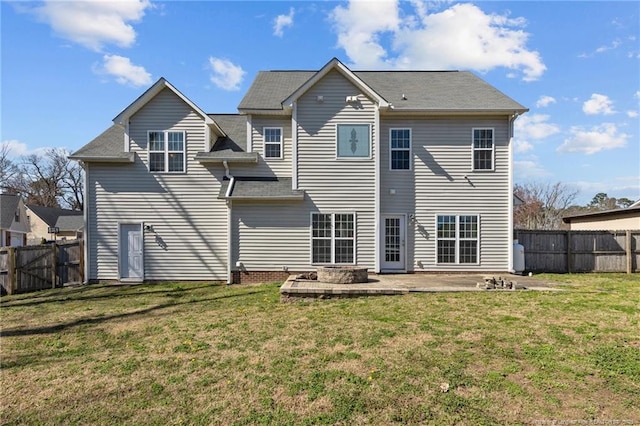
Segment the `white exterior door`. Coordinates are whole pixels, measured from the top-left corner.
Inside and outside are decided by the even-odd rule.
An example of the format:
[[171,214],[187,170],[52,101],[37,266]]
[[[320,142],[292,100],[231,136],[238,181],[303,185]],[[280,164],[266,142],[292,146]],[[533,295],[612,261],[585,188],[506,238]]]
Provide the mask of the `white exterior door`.
[[119,244],[120,266],[120,279],[143,280],[144,276],[143,255],[143,237],[142,224],[120,224],[120,237]]
[[382,250],[381,269],[385,270],[405,271],[406,235],[405,215],[386,215],[382,217],[382,235],[383,239]]

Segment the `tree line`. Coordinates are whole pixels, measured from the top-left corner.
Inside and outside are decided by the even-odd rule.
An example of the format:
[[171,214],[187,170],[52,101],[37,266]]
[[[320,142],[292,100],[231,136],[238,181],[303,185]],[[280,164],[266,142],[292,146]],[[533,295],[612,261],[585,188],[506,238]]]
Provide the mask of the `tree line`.
[[23,156],[16,160],[12,160],[9,155],[9,144],[4,141],[0,147],[0,192],[11,194],[20,195],[26,203],[48,207],[58,207],[76,210],[84,210],[84,193],[83,168],[76,162],[68,159],[69,152],[60,148],[51,148],[41,153],[36,153]]
[[574,203],[579,192],[570,186],[561,182],[553,183],[529,182],[531,183],[517,183],[514,187],[514,194],[524,202],[520,205],[514,207],[514,228],[519,229],[552,230],[562,229],[568,226],[562,221],[562,217],[595,212],[625,208],[632,205],[634,201],[625,197],[620,198],[610,197],[605,193],[597,193],[589,203],[581,206]]

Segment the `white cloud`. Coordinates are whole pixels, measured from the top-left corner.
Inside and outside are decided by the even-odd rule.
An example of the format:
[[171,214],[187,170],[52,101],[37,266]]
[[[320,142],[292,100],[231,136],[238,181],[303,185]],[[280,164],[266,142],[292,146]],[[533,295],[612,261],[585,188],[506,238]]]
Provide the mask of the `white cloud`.
[[381,33],[398,31],[400,22],[397,1],[382,1],[374,2],[350,1],[347,7],[337,6],[330,15],[330,19],[333,21],[335,30],[338,35],[338,46],[342,48],[353,63],[360,67],[367,67],[378,68],[385,61],[386,51],[379,43],[378,37]]
[[514,161],[514,172],[516,179],[521,180],[536,179],[546,177],[551,175],[538,161],[534,160],[523,160],[521,161]]
[[3,151],[5,148],[9,158],[16,158],[28,154],[28,149],[26,144],[18,141],[19,140],[6,140],[1,143]]
[[531,151],[535,148],[534,147],[530,142],[523,140],[514,140],[514,148],[516,153],[522,153]]
[[605,95],[594,93],[589,100],[585,101],[582,108],[584,113],[588,115],[598,115],[596,114],[610,115],[616,113],[613,109],[613,102]]
[[288,15],[281,14],[276,17],[274,21],[274,27],[273,34],[279,37],[283,37],[284,31],[283,33],[284,28],[293,26],[293,22],[294,14],[295,13],[294,8],[290,8]]
[[542,114],[533,114],[531,115],[523,115],[516,120],[514,126],[514,133],[518,138],[533,139],[537,140],[544,139],[560,132],[560,128],[556,124],[548,122],[550,116]]
[[94,71],[99,74],[107,74],[115,77],[117,82],[121,84],[134,86],[136,87],[148,85],[152,83],[152,75],[146,71],[144,67],[132,64],[129,58],[117,55],[103,55],[103,64],[99,67],[94,67]]
[[[356,67],[363,68],[435,69],[459,68],[486,71],[499,67],[520,72],[525,81],[536,80],[547,70],[538,52],[527,49],[528,34],[522,30],[526,22],[523,18],[512,19],[507,15],[486,14],[474,4],[457,4],[441,12],[428,14],[424,3],[417,0],[402,5],[413,9],[414,15],[400,8],[399,0],[372,2],[351,0],[346,7],[339,6],[334,9],[330,16],[338,37],[337,46],[342,48]],[[388,47],[382,42],[389,38]]]
[[144,15],[146,9],[153,7],[149,0],[105,1],[66,1],[46,0],[42,5],[32,10],[41,20],[49,24],[54,31],[62,37],[96,51],[100,51],[105,44],[114,44],[121,47],[129,47],[135,42],[136,32],[130,23],[140,21]]
[[541,108],[546,107],[552,103],[556,103],[556,99],[550,96],[545,95],[540,97],[536,103],[536,107]]
[[634,96],[636,97],[634,98],[640,99],[640,90],[639,90],[637,91],[636,91]]
[[635,118],[638,117],[638,111],[632,110],[630,110],[626,112],[627,116],[631,118]]
[[241,66],[233,64],[231,61],[223,58],[209,57],[209,64],[213,73],[211,74],[210,79],[216,86],[224,90],[231,91],[240,89],[240,86],[246,73]]
[[21,142],[17,140],[5,140],[0,143],[3,149],[7,148],[7,155],[9,159],[16,160],[21,157],[33,154],[40,155],[44,155],[51,147],[41,147],[30,150],[26,143]]
[[573,127],[570,131],[571,137],[565,140],[562,145],[557,148],[557,152],[579,152],[587,154],[593,154],[603,150],[609,150],[626,146],[627,140],[630,136],[623,133],[619,133],[615,124],[611,123],[604,123],[587,130],[577,127]]

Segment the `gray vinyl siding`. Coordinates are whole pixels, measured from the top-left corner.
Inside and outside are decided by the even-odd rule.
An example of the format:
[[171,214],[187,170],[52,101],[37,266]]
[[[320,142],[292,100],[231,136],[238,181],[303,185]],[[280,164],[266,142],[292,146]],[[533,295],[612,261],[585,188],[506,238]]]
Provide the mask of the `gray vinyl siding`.
[[[361,265],[373,268],[375,264],[375,159],[377,152],[374,141],[376,112],[373,102],[360,93],[358,89],[336,71],[331,71],[299,99],[297,107],[298,165],[298,188],[306,191],[312,205],[312,210],[324,213],[351,212],[356,213],[356,262]],[[354,160],[336,159],[336,124],[369,124],[371,128],[371,158]],[[345,102],[346,96],[359,95],[360,104],[356,107]],[[309,252],[309,241],[305,245],[294,249]],[[317,96],[323,96],[323,102],[317,102]]]
[[[118,279],[118,222],[143,223],[153,226],[155,232],[144,232],[144,258],[145,280],[226,280],[227,242],[227,209],[224,201],[217,199],[223,172],[220,167],[208,168],[193,160],[196,153],[204,149],[204,120],[170,91],[165,89],[130,119],[131,150],[135,153],[135,164],[121,165],[91,163],[88,170],[89,216],[88,244],[90,263],[89,278],[101,280]],[[147,162],[147,130],[182,130],[186,131],[187,174],[149,173]]]
[[[416,223],[408,223],[407,265],[409,270],[429,270],[436,271],[459,270],[504,270],[508,269],[509,219],[509,200],[511,196],[509,185],[509,154],[508,117],[489,118],[469,117],[457,118],[381,119],[381,213],[415,213]],[[480,218],[480,261],[478,265],[436,264],[436,216],[440,214],[478,214]],[[495,150],[494,155],[495,171],[472,172],[472,129],[479,127],[494,128]],[[389,170],[389,128],[412,128],[412,165],[411,171]],[[395,195],[390,194],[391,189],[395,189]]]
[[232,208],[232,242],[233,266],[239,260],[248,271],[265,271],[282,270],[284,265],[291,271],[306,271],[312,269],[310,263],[310,213],[313,207],[308,200],[306,201],[266,202],[255,203],[234,201]]
[[[258,165],[240,168],[238,175],[245,176],[266,176],[291,177],[292,144],[291,137],[291,117],[281,116],[272,116],[274,117],[254,115],[252,118],[252,151],[259,153],[259,160]],[[264,159],[263,130],[266,127],[282,128],[283,134],[283,159],[278,159],[272,158]],[[234,170],[239,169],[235,166]]]

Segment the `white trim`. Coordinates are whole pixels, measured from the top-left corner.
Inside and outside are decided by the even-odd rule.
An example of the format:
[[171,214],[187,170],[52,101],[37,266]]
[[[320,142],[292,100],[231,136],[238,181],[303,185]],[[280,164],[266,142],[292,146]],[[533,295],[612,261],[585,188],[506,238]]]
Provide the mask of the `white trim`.
[[388,218],[401,218],[400,226],[404,233],[404,243],[401,248],[403,264],[401,269],[382,268],[382,266],[379,267],[381,271],[386,271],[398,273],[406,273],[408,269],[407,264],[408,252],[407,247],[408,233],[409,235],[407,215],[406,213],[385,213],[380,215],[380,226],[381,230],[379,239],[380,245],[380,250],[377,257],[380,259],[380,266],[384,261],[382,259],[385,254],[386,248],[385,233],[382,229],[387,227],[382,225],[383,221]]
[[126,119],[124,127],[124,152],[130,152],[130,123],[129,119]]
[[185,96],[165,79],[162,77],[148,89],[132,103],[113,119],[114,124],[122,124],[148,103],[152,99],[161,92],[165,88],[169,89],[191,108],[204,119],[205,123],[211,126],[222,136],[226,136],[226,133],[220,128],[216,122],[194,103]]
[[291,159],[292,170],[291,174],[292,178],[292,189],[294,190],[298,189],[298,138],[297,107],[297,101],[294,101],[293,105],[292,116],[291,134],[292,142],[292,161]]
[[[411,127],[395,127],[389,129],[389,142],[388,146],[389,152],[389,171],[397,172],[408,171],[413,171],[413,153],[412,149],[413,145],[413,133]],[[409,149],[408,147],[409,155],[409,169],[392,169],[392,151],[407,151],[404,148],[400,149],[397,148],[393,149],[392,146],[392,133],[394,130],[398,131],[409,130]]]
[[381,232],[380,228],[381,212],[381,190],[380,186],[381,174],[381,161],[380,136],[381,132],[380,121],[380,110],[378,105],[375,105],[373,141],[371,150],[373,154],[373,148],[375,145],[374,170],[374,271],[379,274],[380,270],[380,257],[378,254],[380,251],[380,244]]
[[90,280],[89,274],[91,262],[95,261],[94,259],[90,259],[89,254],[90,233],[89,214],[89,207],[90,203],[89,196],[89,164],[85,163],[84,172],[83,203],[83,211],[84,229],[83,233],[84,247],[84,280],[83,284],[88,284]]
[[[118,261],[118,280],[124,282],[143,282],[145,278],[145,245],[144,222],[130,221],[118,221],[117,223],[118,231],[117,229]],[[142,246],[141,249],[142,253],[141,262],[141,272],[142,276],[139,278],[135,278],[123,277],[122,264],[122,255],[124,254],[128,255],[128,253],[123,253],[121,245],[121,225],[140,225],[141,239]]]
[[211,129],[207,124],[203,124],[204,126],[204,152],[208,152],[211,151],[212,146],[211,139]]
[[252,115],[247,115],[247,126],[246,133],[247,131],[246,138],[247,151],[248,153],[252,152],[253,144],[252,145],[253,134],[252,119]]
[[[358,227],[357,214],[355,211],[331,211],[329,212],[313,211],[309,213],[309,261],[311,265],[329,265],[333,264],[346,265],[357,265],[357,225]],[[353,215],[353,263],[335,263],[335,215]],[[313,262],[313,215],[331,215],[331,262],[327,263],[317,262]],[[349,240],[349,238],[337,238],[341,240]],[[317,239],[328,239],[327,237]]]
[[[262,127],[262,151],[263,157],[265,161],[274,160],[280,160],[284,159],[284,134],[283,127],[267,126]],[[280,134],[280,142],[266,142],[266,130],[279,130]],[[266,154],[266,145],[275,145],[279,143],[280,149],[280,156],[274,157],[268,157]]]
[[[495,147],[496,133],[494,127],[473,127],[471,134],[471,171],[476,172],[490,172],[495,171]],[[475,169],[475,154],[476,148],[474,147],[475,135],[476,130],[492,130],[492,137],[491,160],[491,169]],[[479,151],[487,151],[487,149],[480,148]]]
[[[186,164],[187,150],[187,138],[186,131],[180,130],[147,130],[147,168],[150,173],[161,174],[186,174],[187,172]],[[177,153],[180,151],[170,151],[169,146],[168,133],[181,133],[183,141],[183,148],[182,152],[183,156],[183,170],[179,171],[169,171],[169,153]],[[161,153],[158,150],[150,151],[150,141],[149,137],[151,133],[162,133],[164,137],[164,170],[160,171],[152,171],[151,166],[150,153]]]
[[507,187],[508,195],[508,219],[507,228],[508,236],[506,240],[508,245],[507,249],[508,253],[508,257],[507,262],[508,268],[507,270],[513,273],[514,271],[513,256],[513,238],[514,220],[513,216],[514,208],[513,179],[513,147],[514,123],[517,118],[517,115],[513,115],[508,118],[508,183]]
[[[373,141],[374,137],[373,135],[371,123],[347,122],[343,123],[335,123],[335,159],[338,161],[367,161],[373,159]],[[339,140],[338,141],[339,133],[339,126],[368,126],[369,146],[369,155],[366,157],[358,157],[354,156],[352,157],[348,156],[344,157],[339,156],[339,146],[338,148]]]
[[355,86],[361,90],[367,96],[375,101],[380,107],[388,107],[389,105],[387,101],[374,90],[358,77],[336,58],[333,58],[299,88],[286,99],[282,103],[283,107],[290,108],[292,107],[294,102],[298,99],[332,70],[336,70],[349,80]]
[[227,205],[227,284],[233,284],[233,273],[232,266],[233,258],[232,239],[232,201],[228,199],[226,203]]
[[[481,253],[481,215],[478,213],[444,213],[436,212],[434,216],[435,224],[434,238],[435,248],[434,252],[435,256],[434,263],[438,266],[444,266],[453,265],[457,267],[469,265],[480,265]],[[438,242],[440,239],[438,236],[438,218],[444,216],[455,216],[455,262],[438,262]],[[474,239],[461,239],[459,235],[460,227],[460,216],[471,216],[477,218],[477,237],[475,240],[477,241],[476,262],[466,262],[464,263],[460,262],[460,241],[471,241]],[[451,241],[451,238],[447,238],[442,241]]]

